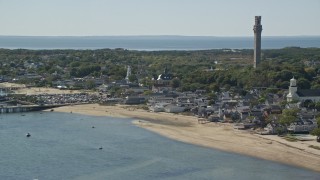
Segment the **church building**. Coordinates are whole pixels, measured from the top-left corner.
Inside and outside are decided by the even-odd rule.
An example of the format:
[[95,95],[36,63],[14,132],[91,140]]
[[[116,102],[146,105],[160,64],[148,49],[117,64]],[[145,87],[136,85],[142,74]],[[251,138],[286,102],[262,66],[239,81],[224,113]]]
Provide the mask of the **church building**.
[[298,90],[297,86],[297,82],[295,78],[293,77],[290,81],[289,92],[287,96],[287,102],[290,102],[296,100],[302,102],[308,100],[310,100],[314,102],[320,102],[320,89],[304,89]]
[[161,93],[168,92],[172,90],[170,83],[171,82],[173,78],[173,74],[169,73],[167,69],[168,68],[165,68],[163,73],[159,75],[158,76],[158,77],[153,79],[153,84],[152,91],[155,92]]

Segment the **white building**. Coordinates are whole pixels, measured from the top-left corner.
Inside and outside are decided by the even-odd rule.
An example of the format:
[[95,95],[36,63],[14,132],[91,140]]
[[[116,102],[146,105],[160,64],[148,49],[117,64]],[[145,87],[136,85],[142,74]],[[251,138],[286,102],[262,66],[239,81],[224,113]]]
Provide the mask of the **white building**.
[[290,81],[289,92],[287,96],[287,101],[290,102],[294,100],[296,100],[302,102],[306,100],[310,100],[314,102],[320,102],[320,89],[308,89],[298,90],[297,85],[296,79],[293,77]]
[[131,82],[129,80],[129,76],[130,77],[132,73],[131,72],[131,66],[127,66],[127,73],[125,79],[127,82],[127,83]]
[[180,106],[172,104],[171,104],[164,106],[164,111],[170,113],[179,113],[184,111],[185,109],[185,107]]

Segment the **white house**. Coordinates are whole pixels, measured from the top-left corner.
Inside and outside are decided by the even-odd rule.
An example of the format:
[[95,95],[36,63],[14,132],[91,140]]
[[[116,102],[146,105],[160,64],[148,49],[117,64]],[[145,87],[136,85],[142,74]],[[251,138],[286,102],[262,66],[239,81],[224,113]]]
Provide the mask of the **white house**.
[[316,121],[307,120],[305,121],[299,121],[289,124],[291,125],[287,128],[288,130],[288,131],[296,133],[303,133],[312,131],[313,129],[317,127],[317,125]]
[[165,112],[172,113],[176,113],[183,112],[185,109],[185,107],[178,106],[173,104],[171,104],[164,106],[164,108]]

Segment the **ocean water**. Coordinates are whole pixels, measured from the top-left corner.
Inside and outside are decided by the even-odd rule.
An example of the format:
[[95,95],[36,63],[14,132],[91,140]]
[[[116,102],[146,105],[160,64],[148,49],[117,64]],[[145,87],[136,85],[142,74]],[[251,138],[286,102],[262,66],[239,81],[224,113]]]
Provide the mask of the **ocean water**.
[[[131,124],[131,119],[126,119],[106,117],[95,117],[69,113],[47,112],[35,112],[23,114],[0,114],[0,180],[31,180],[35,179],[44,180],[102,180],[109,179],[116,180],[131,179],[129,180],[172,179],[176,180],[197,179],[229,179],[246,180],[251,179],[284,180],[319,179],[320,173],[315,172],[304,169],[236,154],[224,152],[174,141],[142,129]],[[31,137],[27,138],[25,134],[31,132]],[[102,146],[102,150],[97,149]]]
[[[159,50],[195,50],[218,49],[226,48],[237,49],[253,49],[253,37],[214,37],[192,36],[98,36],[76,37],[69,36],[63,37],[29,36],[0,36],[0,48],[15,49],[87,49],[122,48],[132,50],[144,50],[148,51]],[[262,49],[276,49],[295,46],[298,47],[316,47],[320,48],[320,36],[310,36],[268,37],[262,36]]]

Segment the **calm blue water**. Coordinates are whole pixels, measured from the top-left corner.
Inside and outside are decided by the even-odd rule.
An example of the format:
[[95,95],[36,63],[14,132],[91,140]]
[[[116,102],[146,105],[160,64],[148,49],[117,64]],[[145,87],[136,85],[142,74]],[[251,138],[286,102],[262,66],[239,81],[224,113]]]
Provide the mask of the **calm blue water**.
[[[26,49],[99,49],[108,48],[112,49],[117,48],[122,48],[132,50],[145,50],[149,51],[154,50],[193,50],[216,49],[228,48],[237,49],[253,49],[253,37],[209,37],[177,36],[103,36],[99,37],[95,36],[87,37],[49,37],[41,36],[43,37],[21,36],[0,36],[0,48],[17,49],[21,48]],[[293,46],[304,47],[316,47],[320,48],[320,36],[299,36],[295,37],[262,37],[262,49],[276,49]]]
[[[122,119],[102,117],[93,117],[67,113],[47,112],[42,114],[36,113],[28,113],[24,116],[17,114],[0,114],[0,180],[30,180],[34,179],[45,180],[56,180],[60,179],[77,180],[134,179],[138,180],[147,179],[209,179],[241,179],[245,180],[252,179],[282,180],[287,179],[293,180],[310,179],[319,179],[320,173],[245,156],[210,149],[174,141],[160,136],[132,125],[130,119]],[[29,138],[24,136],[28,131],[33,135]],[[98,150],[99,146],[103,146],[104,150]]]

